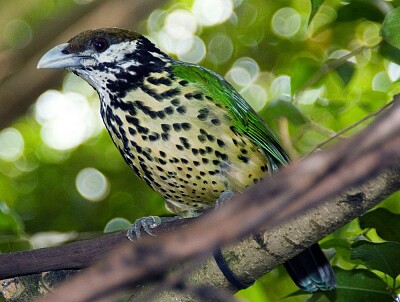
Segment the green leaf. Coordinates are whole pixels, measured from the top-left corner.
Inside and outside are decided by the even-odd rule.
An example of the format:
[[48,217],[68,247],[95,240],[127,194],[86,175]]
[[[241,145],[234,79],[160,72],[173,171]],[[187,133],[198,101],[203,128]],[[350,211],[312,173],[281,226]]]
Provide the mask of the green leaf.
[[8,207],[4,202],[0,202],[0,233],[3,235],[15,235],[20,233],[23,228],[23,226],[19,216]]
[[383,23],[381,33],[382,37],[389,43],[397,48],[400,48],[400,7],[398,7],[390,12],[386,17]]
[[385,17],[386,12],[390,10],[391,6],[387,4],[380,0],[353,0],[338,10],[338,15],[337,20],[346,22],[349,21],[353,21],[361,19],[366,19],[372,21],[381,22]]
[[376,91],[370,90],[372,91],[366,91],[361,95],[360,100],[357,105],[364,110],[368,112],[372,112],[377,110],[383,107],[390,100],[389,96],[385,93],[381,91]]
[[400,49],[398,48],[397,48],[388,42],[384,40],[382,40],[382,41],[379,45],[379,51],[380,55],[398,64],[400,64]]
[[307,120],[302,112],[295,106],[291,102],[279,99],[273,101],[267,106],[266,110],[267,120],[275,120],[280,117],[282,116],[286,117],[289,121],[295,124],[299,125],[303,124],[307,122]]
[[291,66],[291,84],[292,94],[297,93],[299,89],[302,89],[305,84],[314,74],[320,70],[320,63],[310,58],[302,57],[297,57]]
[[363,240],[361,240],[352,245],[351,258],[354,259],[361,259],[365,264],[368,268],[378,270],[382,272],[387,274],[393,278],[396,278],[400,273],[400,243],[394,242],[375,243]]
[[312,8],[308,23],[310,24],[313,18],[316,14],[319,8],[323,3],[326,0],[311,0],[311,4]]
[[338,74],[344,85],[347,85],[351,80],[354,74],[355,70],[355,64],[351,62],[347,61],[346,62],[337,68],[336,71]]
[[395,214],[383,208],[379,208],[375,210],[367,213],[359,218],[360,227],[364,229],[369,228],[375,228],[378,236],[385,240],[389,241],[393,241],[400,242],[400,215]]
[[383,280],[373,273],[367,270],[361,269],[357,269],[348,271],[338,268],[334,268],[337,282],[337,285],[335,290],[324,293],[331,301],[340,302],[376,301],[384,302],[385,301],[392,301],[391,294],[386,283]]

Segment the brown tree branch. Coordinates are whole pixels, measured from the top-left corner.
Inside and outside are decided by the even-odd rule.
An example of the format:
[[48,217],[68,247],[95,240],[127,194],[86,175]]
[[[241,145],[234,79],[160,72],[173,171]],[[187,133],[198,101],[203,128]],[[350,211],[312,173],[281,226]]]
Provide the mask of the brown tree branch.
[[[231,243],[263,227],[272,227],[290,219],[295,215],[321,204],[324,200],[365,183],[381,174],[386,169],[394,169],[381,179],[382,183],[390,173],[398,173],[400,150],[400,107],[397,101],[393,107],[373,124],[358,135],[327,151],[316,154],[283,170],[273,177],[263,181],[243,194],[239,195],[218,210],[207,213],[186,227],[170,233],[165,233],[155,238],[148,237],[133,244],[125,244],[112,252],[106,259],[68,281],[52,294],[43,297],[40,301],[87,301],[111,294],[118,290],[125,289],[155,277],[163,275],[169,268],[183,261],[206,255],[219,246]],[[369,194],[383,197],[387,193],[359,192],[349,194],[337,204],[337,212],[322,213],[325,219],[332,222],[327,228],[321,226],[326,233],[332,231],[334,226],[342,225],[351,215],[347,212],[343,218],[340,212],[347,206],[354,209],[354,213],[360,214],[365,211],[365,197]],[[282,244],[282,237],[272,235],[265,238],[269,251]],[[288,244],[296,240],[286,237],[283,244]],[[398,177],[390,182],[399,188]],[[300,249],[307,245],[305,238]],[[317,218],[321,213],[313,213]],[[287,257],[294,256],[289,253]],[[314,242],[314,237],[309,243]],[[275,243],[279,238],[279,244]]]

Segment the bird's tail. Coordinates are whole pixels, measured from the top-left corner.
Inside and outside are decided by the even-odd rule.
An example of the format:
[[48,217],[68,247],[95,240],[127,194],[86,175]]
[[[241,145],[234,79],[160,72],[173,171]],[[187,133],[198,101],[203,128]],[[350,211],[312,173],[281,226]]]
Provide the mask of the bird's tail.
[[307,292],[313,292],[319,290],[331,290],[335,288],[336,282],[333,270],[318,244],[315,244],[310,247],[285,263],[285,267],[291,277],[298,287]]

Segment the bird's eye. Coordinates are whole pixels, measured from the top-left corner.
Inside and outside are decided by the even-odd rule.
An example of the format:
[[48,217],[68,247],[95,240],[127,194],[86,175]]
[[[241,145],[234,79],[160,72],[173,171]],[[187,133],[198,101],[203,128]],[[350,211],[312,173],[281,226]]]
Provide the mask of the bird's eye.
[[94,38],[92,41],[92,45],[95,51],[96,50],[98,52],[102,52],[106,50],[110,45],[107,39],[103,38]]

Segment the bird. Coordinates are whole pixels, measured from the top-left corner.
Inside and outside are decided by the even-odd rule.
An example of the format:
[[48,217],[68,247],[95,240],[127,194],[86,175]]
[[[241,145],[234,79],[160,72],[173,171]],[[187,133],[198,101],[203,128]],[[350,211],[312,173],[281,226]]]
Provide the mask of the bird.
[[[125,161],[141,179],[162,196],[169,211],[181,217],[195,216],[230,198],[233,194],[241,192],[290,163],[289,157],[264,121],[234,88],[222,76],[201,66],[176,60],[159,49],[146,37],[136,32],[119,28],[101,28],[83,31],[68,41],[49,50],[38,62],[38,68],[65,69],[74,73],[90,84],[98,94],[101,102],[100,111],[105,127]],[[333,270],[317,243],[285,263],[287,271],[299,288],[308,292],[335,289],[335,276]],[[161,221],[150,215],[150,220],[142,225],[146,232]]]

